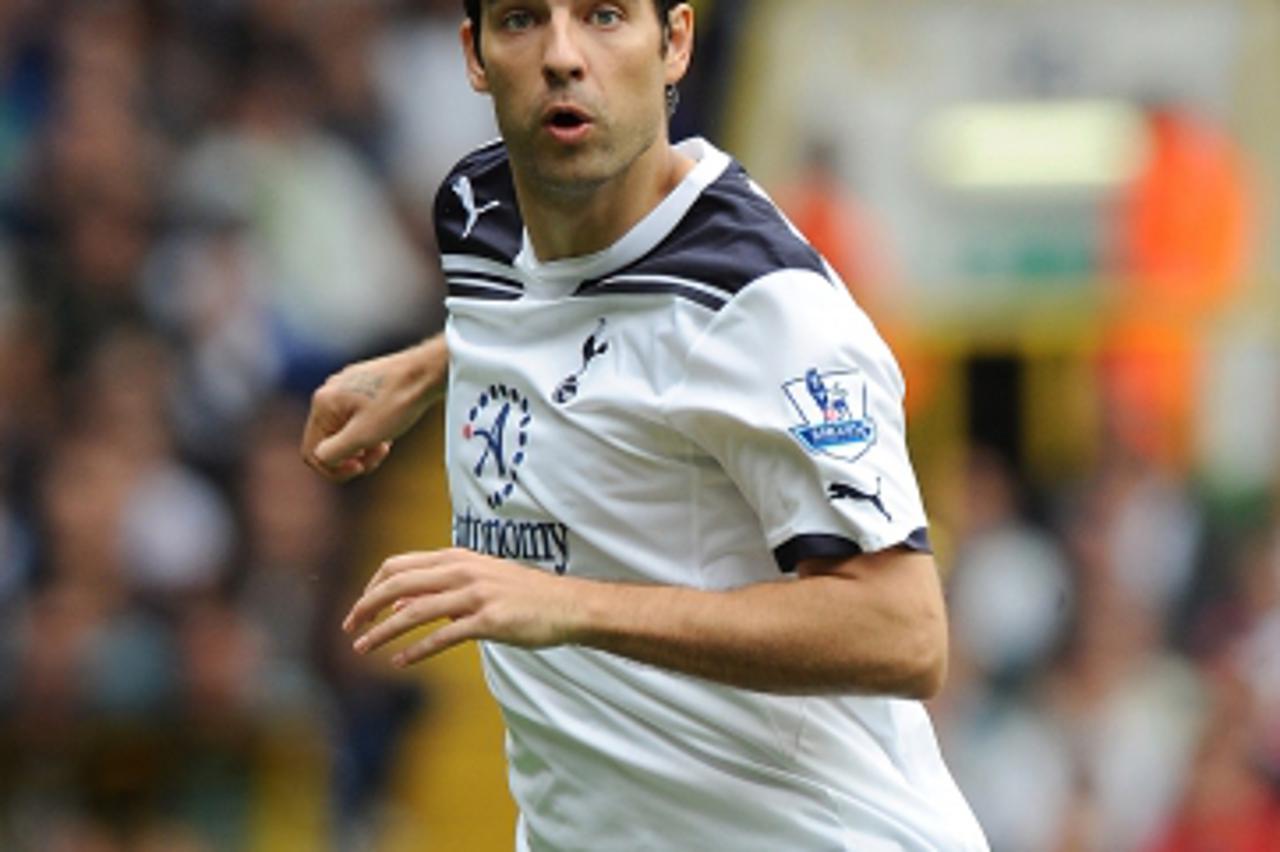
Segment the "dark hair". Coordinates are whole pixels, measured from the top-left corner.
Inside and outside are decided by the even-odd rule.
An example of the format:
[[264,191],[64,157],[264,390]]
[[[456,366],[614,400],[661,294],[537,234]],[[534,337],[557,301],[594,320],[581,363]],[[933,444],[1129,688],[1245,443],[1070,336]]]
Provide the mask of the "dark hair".
[[[463,0],[464,10],[472,25],[473,42],[477,56],[480,57],[481,6],[483,0]],[[665,34],[668,30],[669,24],[669,13],[674,7],[688,0],[653,0],[654,5]]]

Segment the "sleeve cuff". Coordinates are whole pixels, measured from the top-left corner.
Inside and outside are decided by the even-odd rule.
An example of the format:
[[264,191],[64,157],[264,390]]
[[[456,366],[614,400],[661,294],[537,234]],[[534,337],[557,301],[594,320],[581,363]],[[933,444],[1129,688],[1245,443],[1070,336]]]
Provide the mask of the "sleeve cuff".
[[[794,573],[799,563],[804,560],[814,558],[835,558],[856,556],[866,552],[857,542],[847,537],[827,534],[802,534],[792,538],[774,550],[774,556],[782,573]],[[916,552],[933,553],[927,529],[922,527],[912,531],[904,540],[888,547],[899,546]]]

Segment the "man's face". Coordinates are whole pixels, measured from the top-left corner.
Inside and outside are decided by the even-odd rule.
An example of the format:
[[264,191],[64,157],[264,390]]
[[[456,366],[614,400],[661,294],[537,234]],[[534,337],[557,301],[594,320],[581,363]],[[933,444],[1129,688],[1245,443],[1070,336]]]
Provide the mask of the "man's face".
[[651,0],[484,0],[481,21],[481,58],[475,54],[469,21],[464,23],[461,35],[474,88],[492,94],[498,124],[516,168],[543,189],[560,193],[588,192],[622,172],[659,140],[666,141],[665,85],[679,81],[687,67],[692,36],[692,12],[681,6],[672,16],[668,40]]

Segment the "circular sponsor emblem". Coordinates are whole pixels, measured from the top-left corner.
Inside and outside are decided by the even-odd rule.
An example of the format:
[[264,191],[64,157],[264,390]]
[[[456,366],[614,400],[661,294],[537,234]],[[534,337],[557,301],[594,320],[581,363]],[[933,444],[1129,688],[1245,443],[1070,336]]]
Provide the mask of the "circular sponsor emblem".
[[513,388],[498,384],[491,386],[481,393],[475,405],[470,409],[467,421],[462,427],[462,436],[467,442],[475,444],[478,453],[472,472],[489,491],[487,498],[488,505],[493,509],[500,507],[512,494],[518,481],[520,468],[526,460],[531,419],[529,400]]

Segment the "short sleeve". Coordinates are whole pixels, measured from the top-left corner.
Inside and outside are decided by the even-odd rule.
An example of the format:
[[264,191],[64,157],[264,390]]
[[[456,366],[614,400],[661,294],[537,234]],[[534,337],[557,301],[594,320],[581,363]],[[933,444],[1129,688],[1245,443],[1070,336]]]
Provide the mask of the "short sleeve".
[[665,395],[666,414],[674,427],[717,460],[753,508],[781,568],[791,572],[801,560],[816,557],[841,557],[899,546],[928,550],[927,520],[906,446],[902,376],[889,350],[867,317],[843,288],[817,273],[788,270],[768,275],[745,288],[721,310],[689,350],[682,380]]

